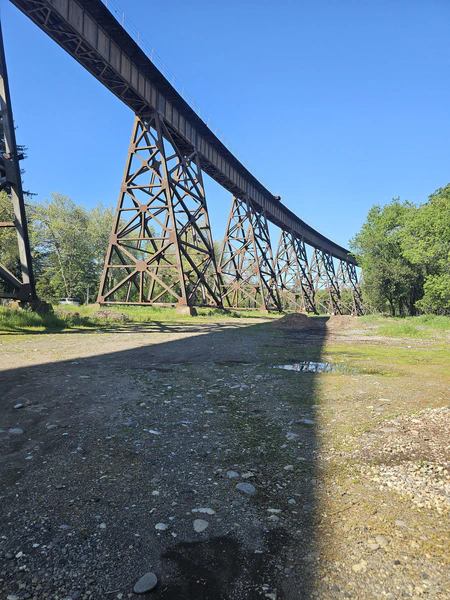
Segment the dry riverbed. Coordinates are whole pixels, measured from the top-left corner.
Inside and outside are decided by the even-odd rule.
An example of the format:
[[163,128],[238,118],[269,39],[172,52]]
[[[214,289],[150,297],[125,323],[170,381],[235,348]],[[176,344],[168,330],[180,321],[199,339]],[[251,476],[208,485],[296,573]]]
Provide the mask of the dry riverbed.
[[[383,338],[375,334],[374,326],[349,317],[311,321],[288,316],[285,320],[264,319],[196,320],[141,325],[125,324],[105,330],[0,335],[0,598],[61,600],[150,598],[210,600],[382,598],[450,599],[449,543],[450,481],[450,418],[448,333],[425,340]],[[136,582],[149,571],[157,575],[158,585],[144,597],[133,592]]]

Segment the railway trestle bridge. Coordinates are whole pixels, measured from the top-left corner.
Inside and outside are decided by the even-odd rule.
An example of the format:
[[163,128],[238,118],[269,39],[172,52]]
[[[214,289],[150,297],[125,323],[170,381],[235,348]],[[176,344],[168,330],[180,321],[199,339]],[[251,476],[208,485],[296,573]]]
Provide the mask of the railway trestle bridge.
[[[164,75],[100,0],[9,0],[134,112],[135,119],[114,222],[105,261],[98,299],[101,304],[175,305],[182,311],[194,311],[197,305],[228,308],[362,314],[362,302],[354,258],[349,252],[308,225],[289,209],[261,183],[202,119],[200,113]],[[17,227],[22,268],[22,282],[0,266],[0,277],[9,285],[11,298],[30,299],[34,293],[30,255],[21,196],[19,158],[15,144],[5,62],[0,60],[1,119],[9,136],[7,149],[0,164],[1,181],[10,191],[15,210],[15,222],[1,225]],[[202,173],[207,174],[231,193],[232,203],[222,248],[217,251],[212,239]],[[281,230],[276,252],[272,251],[268,220]]]

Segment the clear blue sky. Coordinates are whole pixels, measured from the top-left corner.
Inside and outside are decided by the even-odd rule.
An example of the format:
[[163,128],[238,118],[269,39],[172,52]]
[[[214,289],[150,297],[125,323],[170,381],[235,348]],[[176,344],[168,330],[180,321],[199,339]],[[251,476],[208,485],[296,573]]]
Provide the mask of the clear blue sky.
[[[121,4],[130,19],[208,115],[253,167],[299,216],[343,246],[358,231],[371,205],[398,197],[422,203],[432,191],[450,182],[450,1],[444,0],[289,0],[278,2],[265,0],[187,1],[122,0]],[[29,147],[24,186],[36,192],[40,201],[56,190],[87,206],[97,203],[116,204],[133,121],[133,113],[118,100],[6,0],[2,2],[2,19],[18,140]],[[211,180],[207,181],[207,192],[214,237],[222,238],[231,197]]]

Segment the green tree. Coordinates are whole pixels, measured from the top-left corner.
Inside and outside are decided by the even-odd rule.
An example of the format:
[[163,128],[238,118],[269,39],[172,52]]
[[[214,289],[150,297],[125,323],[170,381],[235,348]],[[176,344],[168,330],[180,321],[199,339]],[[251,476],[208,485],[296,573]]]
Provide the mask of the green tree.
[[439,189],[429,197],[428,201],[411,214],[407,220],[402,235],[402,255],[423,274],[424,282],[424,298],[417,301],[416,305],[422,310],[429,312],[450,312],[450,184],[445,187]]
[[88,285],[90,298],[96,297],[113,216],[113,207],[103,207],[100,203],[88,212],[84,207],[78,206],[68,197],[56,193],[51,195],[51,200],[47,200],[43,203],[34,203],[31,208],[31,240],[35,258],[38,263],[36,270],[37,291],[39,296],[45,299],[54,300],[60,296],[78,298],[81,302],[86,299]]
[[403,254],[402,249],[403,233],[405,224],[417,208],[409,202],[401,202],[398,198],[392,200],[390,204],[383,207],[376,205],[371,208],[361,230],[350,242],[350,246],[364,272],[363,292],[367,301],[376,309],[383,311],[388,307],[392,315],[410,313],[415,314],[415,302],[421,298],[423,289],[423,274]]

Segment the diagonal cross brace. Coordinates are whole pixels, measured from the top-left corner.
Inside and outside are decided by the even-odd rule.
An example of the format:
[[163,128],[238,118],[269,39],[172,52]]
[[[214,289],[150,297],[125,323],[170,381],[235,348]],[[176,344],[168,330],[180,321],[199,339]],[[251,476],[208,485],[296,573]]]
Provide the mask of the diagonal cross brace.
[[234,196],[233,198],[219,263],[219,273],[221,277],[222,293],[224,304],[229,307],[241,309],[258,309],[264,312],[271,310],[281,311],[281,303],[277,288],[269,232],[266,215],[256,207],[249,197],[241,198]]
[[179,306],[218,306],[222,305],[201,169],[198,154],[191,151],[187,154],[179,146],[159,114],[154,112],[144,118],[136,116],[116,213],[109,244],[98,299],[99,303],[114,303]]
[[294,310],[304,312],[311,312],[316,313],[315,300],[315,291],[309,270],[308,260],[304,241],[294,233],[282,229],[281,231],[274,268],[276,274],[277,282],[282,303],[285,310]]

